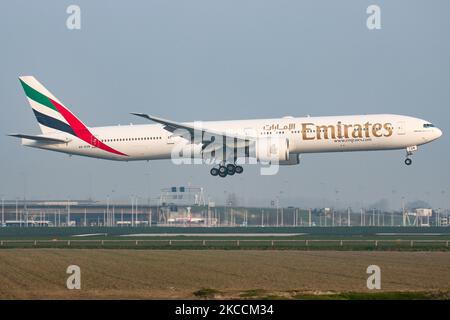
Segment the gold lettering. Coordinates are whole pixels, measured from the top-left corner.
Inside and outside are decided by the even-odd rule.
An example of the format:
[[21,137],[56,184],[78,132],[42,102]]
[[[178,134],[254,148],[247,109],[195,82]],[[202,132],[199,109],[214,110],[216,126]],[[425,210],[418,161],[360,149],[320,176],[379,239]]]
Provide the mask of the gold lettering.
[[353,138],[362,138],[362,126],[359,124],[355,124],[354,127],[355,130],[353,130],[352,135]]
[[317,126],[316,129],[316,135],[318,140],[320,140],[322,137],[321,132],[323,129],[323,139],[329,139],[329,134],[328,129],[330,129],[332,138],[335,139],[336,137],[335,130],[335,126],[331,125],[327,126],[325,125],[323,126]]
[[370,137],[369,128],[369,127],[371,124],[370,122],[366,122],[364,125],[365,133],[365,137],[368,138]]
[[[356,138],[362,138],[364,137],[368,138],[372,136],[377,137],[383,137],[381,136],[390,137],[393,133],[393,127],[391,123],[379,123],[371,124],[369,121],[362,125],[360,124],[343,124],[339,120],[336,125],[319,125],[315,126],[314,123],[301,123],[301,132],[303,140],[312,140],[316,139],[319,140],[323,139],[325,140],[329,139]],[[288,129],[295,129],[295,124],[289,124]],[[382,131],[383,129],[387,130],[383,135]],[[315,134],[313,133],[315,128]]]
[[337,126],[337,135],[340,140],[342,138],[342,134],[341,121],[338,121]]
[[302,123],[302,136],[303,140],[314,140],[314,137],[309,136],[308,138],[307,131],[311,129],[308,128],[308,126],[312,126],[315,124],[311,123]]
[[375,123],[372,127],[372,133],[374,137],[382,137],[382,134],[378,132],[382,129],[382,124],[378,123]]
[[384,129],[387,130],[388,133],[383,135],[386,137],[390,137],[393,133],[393,128],[391,123],[385,123],[384,125]]
[[352,125],[350,125],[344,124],[344,136],[345,138],[349,138],[349,134],[348,129],[352,127]]

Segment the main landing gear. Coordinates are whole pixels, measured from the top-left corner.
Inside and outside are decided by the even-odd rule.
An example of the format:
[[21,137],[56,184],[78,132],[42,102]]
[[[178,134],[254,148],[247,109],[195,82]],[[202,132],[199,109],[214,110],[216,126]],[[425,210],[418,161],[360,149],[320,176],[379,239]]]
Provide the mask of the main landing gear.
[[211,175],[215,176],[219,176],[223,178],[229,175],[231,176],[235,174],[240,174],[244,171],[242,166],[230,163],[225,165],[223,164],[219,165],[219,168],[215,167],[210,170]]
[[412,163],[412,159],[410,159],[410,157],[413,153],[413,152],[418,150],[417,146],[411,146],[406,148],[406,158],[404,162],[407,166],[411,165]]

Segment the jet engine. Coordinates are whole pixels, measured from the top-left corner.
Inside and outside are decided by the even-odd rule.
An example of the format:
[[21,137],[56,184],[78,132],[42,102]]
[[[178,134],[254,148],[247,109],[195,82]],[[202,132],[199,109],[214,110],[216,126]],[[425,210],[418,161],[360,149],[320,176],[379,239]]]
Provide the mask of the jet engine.
[[284,138],[263,137],[265,138],[259,138],[256,142],[255,148],[256,156],[258,162],[269,163],[278,163],[282,162],[289,161],[290,157],[289,150],[289,139]]

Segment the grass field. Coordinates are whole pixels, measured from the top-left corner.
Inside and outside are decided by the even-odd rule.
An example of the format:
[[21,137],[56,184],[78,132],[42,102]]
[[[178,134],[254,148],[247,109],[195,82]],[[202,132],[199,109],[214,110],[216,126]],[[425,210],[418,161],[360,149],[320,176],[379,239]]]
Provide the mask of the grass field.
[[[257,298],[280,299],[330,299],[437,298],[449,299],[450,295],[450,252],[403,252],[337,251],[225,250],[150,250],[54,249],[22,249],[0,250],[0,299],[50,299],[109,298],[167,299],[180,298],[196,299],[203,298],[228,298],[250,299]],[[374,293],[366,288],[366,267],[374,263],[381,268],[381,290]],[[67,277],[66,268],[73,264],[80,266],[82,290],[68,290],[65,286]]]
[[27,227],[10,227],[0,228],[0,239],[10,239],[8,238],[21,239],[52,238],[66,239],[75,235],[86,234],[105,234],[110,238],[118,237],[131,234],[143,234],[147,233],[156,234],[186,234],[217,233],[226,234],[247,233],[256,234],[295,233],[302,234],[309,238],[326,238],[371,237],[375,237],[381,234],[391,234],[392,238],[399,234],[407,234],[411,236],[437,236],[450,238],[450,227],[384,227],[380,226],[368,227],[202,227],[194,226],[192,227]]

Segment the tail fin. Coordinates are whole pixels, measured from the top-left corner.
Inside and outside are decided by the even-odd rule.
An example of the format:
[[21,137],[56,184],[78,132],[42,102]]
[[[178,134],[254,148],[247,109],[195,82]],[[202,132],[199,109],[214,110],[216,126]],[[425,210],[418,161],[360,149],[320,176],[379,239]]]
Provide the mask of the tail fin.
[[19,78],[29,102],[37,119],[43,134],[51,133],[59,131],[62,131],[72,135],[88,143],[93,146],[108,152],[123,156],[127,156],[127,155],[110,147],[97,139],[81,121],[40,83],[32,76],[21,76]]
[[29,103],[36,117],[43,135],[44,134],[50,133],[58,131],[62,131],[76,136],[74,129],[69,122],[71,122],[70,118],[75,118],[77,122],[81,123],[65,106],[36,79],[32,76],[21,76],[19,79],[27,97]]

